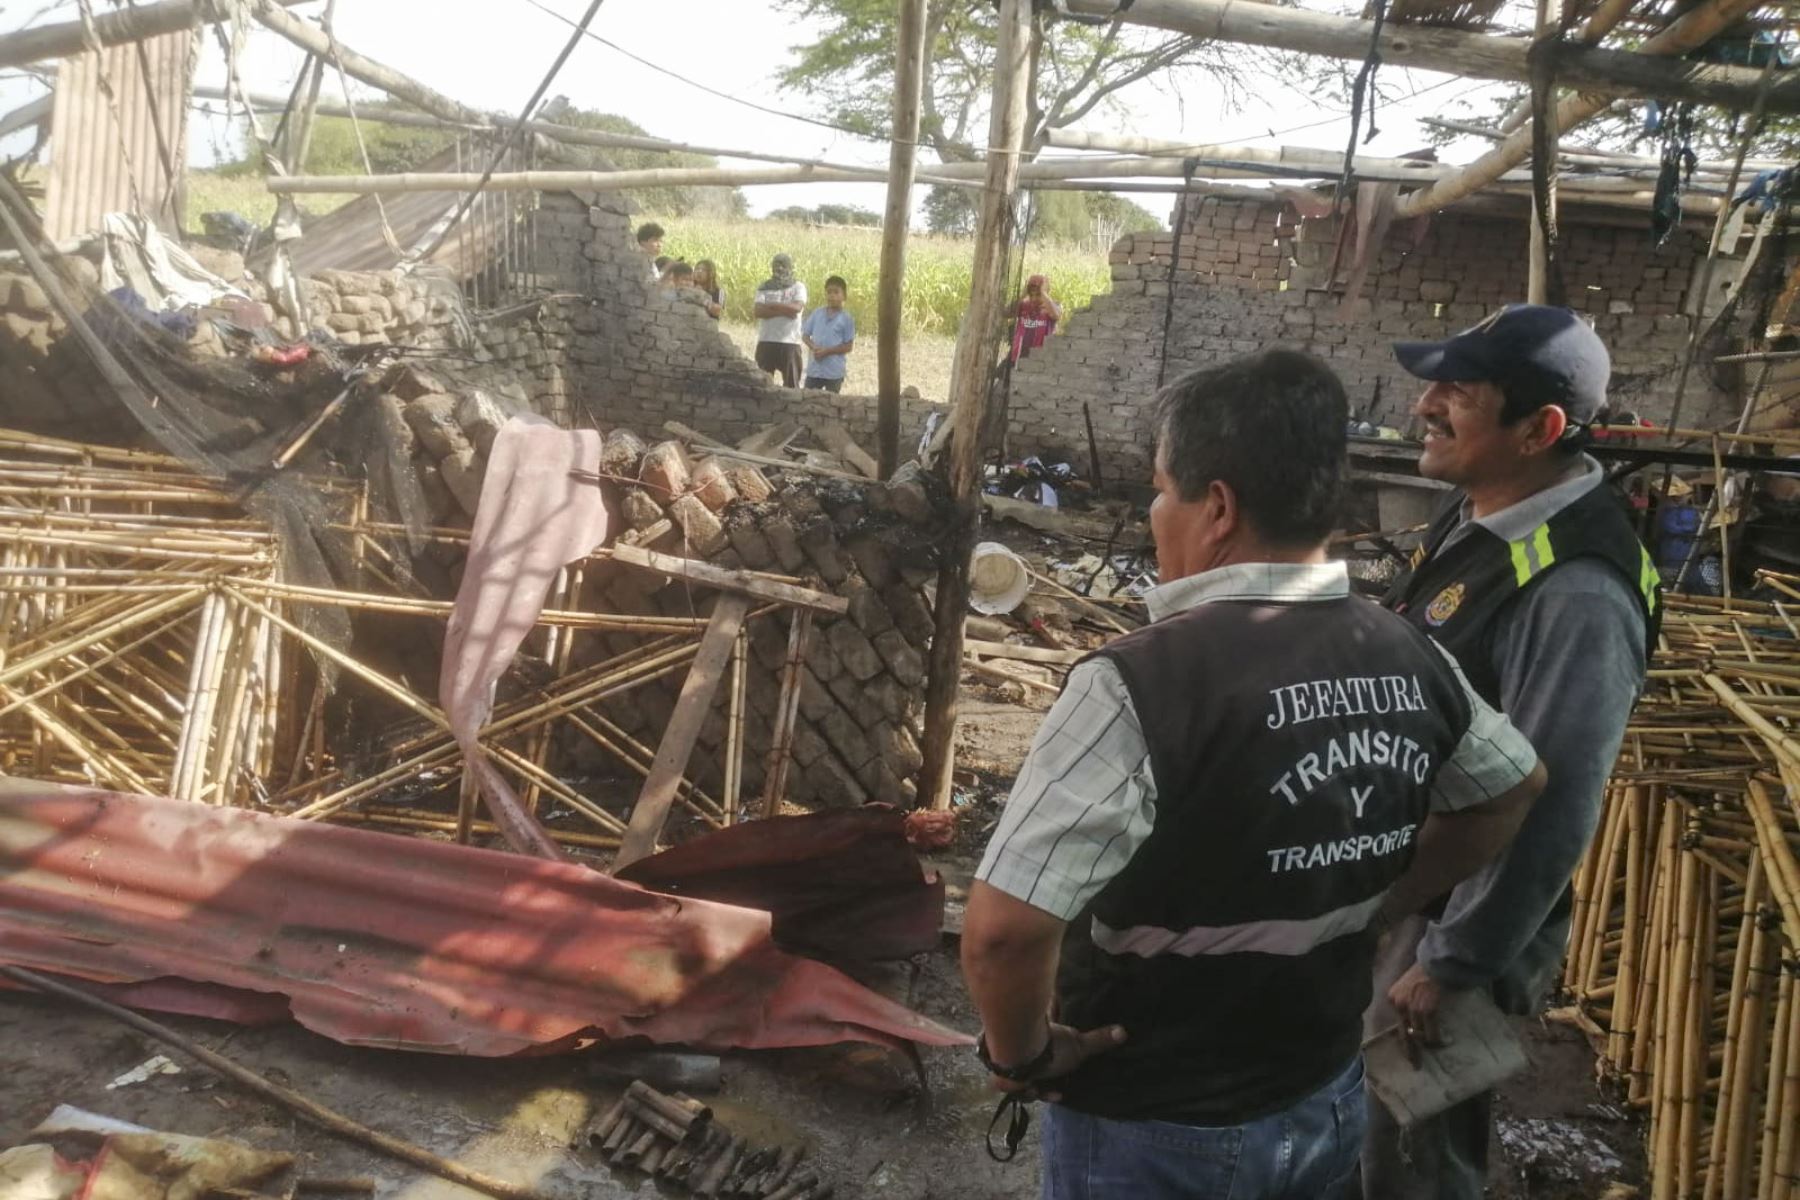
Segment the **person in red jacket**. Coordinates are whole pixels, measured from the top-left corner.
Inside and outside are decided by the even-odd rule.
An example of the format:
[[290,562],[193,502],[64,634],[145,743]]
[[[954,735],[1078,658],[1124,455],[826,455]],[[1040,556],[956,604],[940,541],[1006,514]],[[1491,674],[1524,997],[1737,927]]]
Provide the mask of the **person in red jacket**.
[[1015,327],[1013,337],[1011,359],[1015,363],[1043,344],[1053,332],[1062,315],[1060,307],[1050,296],[1046,275],[1038,274],[1029,277],[1024,295],[1015,305]]

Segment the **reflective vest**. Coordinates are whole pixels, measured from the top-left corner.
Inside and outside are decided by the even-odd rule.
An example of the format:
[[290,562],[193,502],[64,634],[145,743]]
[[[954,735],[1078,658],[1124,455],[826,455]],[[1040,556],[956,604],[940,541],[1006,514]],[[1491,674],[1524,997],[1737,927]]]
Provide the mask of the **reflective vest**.
[[1661,580],[1649,553],[1635,535],[1623,507],[1606,487],[1599,485],[1518,540],[1509,543],[1479,524],[1473,524],[1445,549],[1443,544],[1461,523],[1462,492],[1453,493],[1446,508],[1433,521],[1407,568],[1397,577],[1384,602],[1454,654],[1473,687],[1493,706],[1501,707],[1493,641],[1511,602],[1559,567],[1580,558],[1593,558],[1613,568],[1637,596],[1645,617],[1646,661],[1657,644],[1662,608]]
[[1367,926],[1385,891],[1409,864],[1437,772],[1458,747],[1471,721],[1471,705],[1447,657],[1404,621],[1362,597],[1318,601],[1211,601],[1128,635],[1099,652],[1119,669],[1146,740],[1157,795],[1152,833],[1069,929],[1057,984],[1062,1020],[1084,1030],[1117,1022],[1129,1038],[1057,1083],[1067,1105],[1102,1117],[1235,1125],[1289,1107],[1339,1073],[1360,1050],[1362,1012],[1370,1000],[1373,941]]

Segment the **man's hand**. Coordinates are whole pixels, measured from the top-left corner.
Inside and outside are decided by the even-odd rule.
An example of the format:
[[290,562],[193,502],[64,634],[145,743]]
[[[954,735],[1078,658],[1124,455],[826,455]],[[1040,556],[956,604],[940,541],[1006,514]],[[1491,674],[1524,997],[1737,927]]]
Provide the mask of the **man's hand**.
[[1041,1073],[1030,1081],[1017,1082],[991,1076],[992,1083],[1001,1092],[1032,1092],[1039,1098],[1054,1102],[1061,1098],[1054,1086],[1055,1080],[1072,1072],[1092,1057],[1121,1045],[1126,1039],[1126,1031],[1120,1026],[1106,1026],[1084,1032],[1065,1025],[1050,1023],[1048,1027],[1052,1050],[1051,1059]]
[[1430,977],[1416,962],[1388,991],[1388,1000],[1399,1016],[1402,1037],[1415,1060],[1419,1047],[1433,1047],[1442,1045],[1438,1016],[1444,993],[1442,986]]

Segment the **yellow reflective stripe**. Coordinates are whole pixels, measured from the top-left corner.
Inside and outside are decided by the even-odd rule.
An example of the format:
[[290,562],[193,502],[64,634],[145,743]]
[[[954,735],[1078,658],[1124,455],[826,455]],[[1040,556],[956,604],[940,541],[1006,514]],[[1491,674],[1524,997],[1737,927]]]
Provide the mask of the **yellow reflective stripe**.
[[1522,541],[1510,543],[1510,550],[1518,586],[1522,587],[1529,582],[1532,576],[1532,570],[1526,554],[1526,543]]
[[1533,577],[1553,564],[1555,559],[1546,524],[1538,527],[1525,539],[1509,543],[1517,584],[1523,588]]
[[1537,527],[1532,536],[1533,546],[1538,559],[1537,571],[1545,570],[1555,562],[1555,558],[1548,531],[1548,524]]
[[1647,548],[1640,546],[1641,558],[1640,587],[1649,613],[1654,614],[1659,604],[1657,590],[1659,578],[1654,562]]

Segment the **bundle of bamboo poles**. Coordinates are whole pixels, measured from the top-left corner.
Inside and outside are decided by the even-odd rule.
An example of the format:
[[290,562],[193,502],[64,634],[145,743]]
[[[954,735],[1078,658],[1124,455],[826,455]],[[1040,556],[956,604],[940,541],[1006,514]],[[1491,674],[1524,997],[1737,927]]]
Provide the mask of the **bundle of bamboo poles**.
[[[426,642],[439,637],[453,604],[406,594],[403,569],[382,547],[400,528],[370,519],[366,491],[341,481],[313,480],[335,495],[336,529],[350,535],[355,571],[354,590],[307,586],[281,578],[276,540],[266,524],[246,518],[224,480],[198,474],[174,458],[0,431],[0,773],[441,835],[464,841],[493,832],[477,815],[458,746],[439,707],[396,676],[310,633],[302,614],[321,607],[423,622]],[[583,585],[591,563],[564,570],[529,645],[552,670],[549,681],[498,705],[479,737],[482,747],[534,811],[546,797],[590,828],[549,830],[558,841],[585,850],[616,848],[626,823],[555,773],[551,757],[560,734],[590,742],[637,775],[648,776],[659,752],[607,718],[599,702],[690,669],[707,619],[584,612]],[[731,658],[724,782],[717,796],[682,778],[676,800],[701,826],[721,828],[749,807],[741,800],[748,634],[739,632]],[[328,676],[382,732],[353,748],[336,745],[327,728]],[[642,642],[587,665],[573,666],[577,637],[629,633]],[[452,800],[436,812],[419,806],[434,791]],[[428,535],[466,545],[467,532],[440,529]],[[747,620],[769,617],[782,606],[765,602]]]
[[218,479],[201,476],[172,458],[0,432],[0,769],[7,773],[220,803],[235,803],[271,765],[281,652],[269,624],[225,603],[218,582],[270,579],[277,552],[268,527],[246,518]]
[[1571,945],[1564,980],[1600,1053],[1599,1072],[1648,1115],[1652,1198],[1800,1199],[1800,744],[1790,726],[1800,714],[1800,626],[1785,605],[1672,597],[1647,688],[1629,727],[1595,842],[1575,879]]

